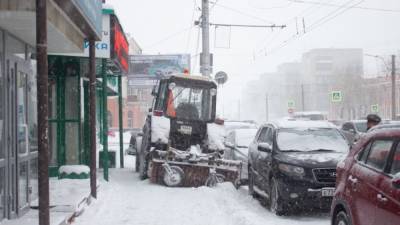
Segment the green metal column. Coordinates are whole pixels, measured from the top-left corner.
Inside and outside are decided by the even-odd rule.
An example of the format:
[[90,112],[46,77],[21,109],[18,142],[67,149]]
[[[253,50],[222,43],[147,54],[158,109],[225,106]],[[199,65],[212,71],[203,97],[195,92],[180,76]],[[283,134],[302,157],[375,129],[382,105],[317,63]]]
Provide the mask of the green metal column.
[[124,168],[124,162],[123,143],[123,114],[122,103],[123,105],[122,98],[122,81],[121,74],[119,74],[118,77],[118,99],[119,105],[118,103],[119,115],[119,131],[120,149],[120,167],[123,168]]
[[102,131],[103,139],[103,156],[104,154],[103,163],[103,171],[104,179],[109,182],[109,173],[108,169],[109,165],[108,146],[108,126],[107,105],[107,95],[108,97],[107,90],[107,75],[106,73],[107,59],[102,59],[101,71],[102,79],[102,102],[103,112],[102,119],[103,127]]

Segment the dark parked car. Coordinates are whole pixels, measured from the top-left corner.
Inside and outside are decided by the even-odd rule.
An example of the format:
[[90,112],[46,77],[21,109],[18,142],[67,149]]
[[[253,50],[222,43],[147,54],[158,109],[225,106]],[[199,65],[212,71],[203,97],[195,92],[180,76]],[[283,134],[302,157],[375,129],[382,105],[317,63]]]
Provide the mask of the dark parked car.
[[351,121],[350,121],[343,123],[341,130],[350,144],[351,144],[358,140],[363,134],[367,132],[367,121],[365,120],[353,120]]
[[245,129],[235,129],[230,131],[227,135],[225,143],[226,148],[224,152],[224,158],[232,160],[238,160],[242,161],[242,169],[240,175],[240,184],[247,184],[248,180],[248,149],[249,145],[252,141],[257,133],[257,129],[251,128]]
[[349,146],[344,137],[334,125],[328,122],[318,121],[282,121],[265,125],[260,128],[254,140],[250,145],[249,150],[249,193],[254,196],[258,195],[269,204],[271,211],[278,215],[282,215],[291,211],[291,209],[297,209],[303,207],[314,207],[318,208],[329,209],[330,207],[335,188],[336,172],[336,166],[339,160],[345,157],[348,152]]
[[126,154],[131,155],[136,155],[137,153],[137,140],[138,136],[142,136],[143,135],[141,131],[138,129],[131,131],[131,136],[129,142],[129,146],[126,150]]
[[400,224],[400,129],[379,129],[364,136],[355,144],[346,159],[342,162],[338,164],[337,171],[336,191],[332,205],[332,225],[395,225]]

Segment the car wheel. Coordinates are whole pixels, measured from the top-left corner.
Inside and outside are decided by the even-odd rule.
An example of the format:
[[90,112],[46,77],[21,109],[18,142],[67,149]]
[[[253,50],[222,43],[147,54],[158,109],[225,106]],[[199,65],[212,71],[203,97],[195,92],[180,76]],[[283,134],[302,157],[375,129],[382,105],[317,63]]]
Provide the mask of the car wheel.
[[334,225],[351,225],[351,222],[346,212],[342,211],[340,211],[336,214],[335,218],[334,223]]
[[249,164],[248,169],[248,189],[249,195],[253,196],[251,197],[256,197],[256,194],[254,190],[254,174],[253,174],[251,166]]
[[139,159],[139,155],[137,154],[136,153],[135,160],[135,171],[138,172],[139,172],[140,163]]
[[271,212],[279,216],[284,215],[287,213],[287,212],[285,208],[283,200],[280,195],[278,187],[278,184],[274,177],[271,180],[269,196],[269,204]]

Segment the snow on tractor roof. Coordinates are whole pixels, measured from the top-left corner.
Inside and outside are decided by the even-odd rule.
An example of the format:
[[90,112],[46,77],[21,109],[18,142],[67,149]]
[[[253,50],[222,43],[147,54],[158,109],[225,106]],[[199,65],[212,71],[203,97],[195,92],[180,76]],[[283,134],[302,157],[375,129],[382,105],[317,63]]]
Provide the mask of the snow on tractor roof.
[[189,79],[205,81],[210,82],[215,82],[214,80],[209,77],[196,75],[179,74],[173,74],[168,77],[168,78],[177,77],[175,78]]
[[306,120],[308,121],[300,120],[279,120],[274,122],[275,125],[280,128],[336,128],[335,125],[329,122],[325,121],[312,121]]

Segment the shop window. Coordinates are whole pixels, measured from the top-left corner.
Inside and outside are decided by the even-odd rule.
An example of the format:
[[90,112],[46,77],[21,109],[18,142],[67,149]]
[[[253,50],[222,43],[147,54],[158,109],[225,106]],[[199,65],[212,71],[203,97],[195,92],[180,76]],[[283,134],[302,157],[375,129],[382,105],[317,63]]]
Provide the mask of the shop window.
[[67,76],[65,82],[65,118],[68,119],[79,119],[80,114],[79,103],[80,99],[79,98],[79,77],[77,76]]
[[[0,199],[4,199],[5,197],[5,169],[4,167],[0,167]],[[4,202],[0,202],[0,221],[3,217],[4,219]]]
[[128,120],[127,118],[128,127],[132,128],[133,126],[133,112],[132,111],[128,111]]
[[[27,88],[28,92],[27,99],[27,110],[28,130],[29,144],[29,148],[31,152],[36,152],[38,149],[38,143],[37,139],[38,135],[37,128],[38,130],[37,117],[37,92],[36,73],[29,75],[27,79]],[[30,60],[33,71],[37,71],[34,69],[36,66],[36,60]]]
[[74,165],[79,164],[79,154],[80,150],[79,141],[79,133],[78,131],[79,127],[79,123],[65,123],[65,142],[66,164],[69,165]]
[[[3,98],[4,94],[3,79],[2,68],[2,64],[3,58],[2,60],[3,50],[3,33],[0,29],[0,92],[3,92],[1,93],[0,94],[0,159],[4,158],[5,154],[3,146],[3,142],[4,138],[3,139],[4,131],[4,126],[5,128],[4,121],[4,114],[3,110],[5,110],[3,101],[5,100]],[[2,214],[2,213],[0,210],[0,219]],[[1,180],[0,178],[0,182],[3,182]],[[0,190],[0,195],[1,193],[1,188]],[[0,206],[1,208],[1,204]]]
[[108,127],[112,127],[113,125],[113,119],[111,111],[109,111],[107,112],[108,122]]
[[19,208],[21,208],[25,207],[28,203],[29,199],[28,190],[28,162],[24,162],[26,163],[20,163],[19,168],[19,184],[18,182],[19,189],[18,191],[19,195],[18,201]]
[[50,156],[50,163],[49,161],[50,166],[56,166],[58,165],[57,158],[57,151],[58,147],[57,138],[57,123],[55,122],[50,122],[49,125],[49,138]]
[[6,46],[5,51],[6,49],[6,54],[13,55],[24,60],[26,59],[26,45],[22,42],[16,39],[12,36],[8,34],[6,36]]
[[37,199],[38,195],[38,160],[36,157],[35,159],[31,159],[30,164],[30,182],[29,186],[31,190],[30,193],[30,197],[29,197],[31,201],[35,199]]

